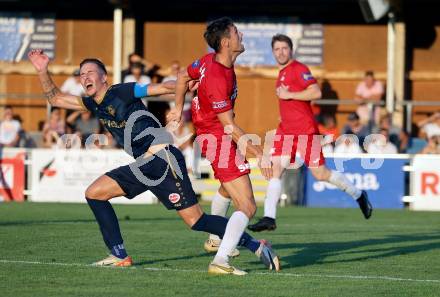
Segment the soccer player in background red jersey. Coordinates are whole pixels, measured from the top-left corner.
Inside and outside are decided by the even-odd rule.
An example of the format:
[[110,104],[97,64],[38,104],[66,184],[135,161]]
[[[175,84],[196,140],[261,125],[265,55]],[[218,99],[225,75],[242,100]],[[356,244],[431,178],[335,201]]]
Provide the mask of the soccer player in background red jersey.
[[[199,84],[197,94],[192,103],[192,112],[193,122],[198,136],[196,140],[202,149],[202,153],[211,163],[215,176],[221,183],[220,191],[225,199],[230,197],[233,201],[236,210],[230,217],[225,233],[213,262],[209,265],[208,272],[220,274],[244,274],[241,270],[229,265],[229,256],[232,255],[250,219],[255,215],[256,207],[252,187],[249,177],[250,167],[244,156],[245,152],[240,153],[237,147],[237,143],[242,143],[246,145],[246,151],[256,156],[262,173],[269,180],[272,175],[270,156],[264,157],[262,149],[258,146],[254,145],[241,128],[235,124],[233,108],[237,95],[237,84],[234,69],[235,60],[245,50],[242,41],[242,34],[229,18],[220,18],[210,23],[207,27],[204,37],[208,44],[216,52],[210,53],[195,61],[179,74],[176,85],[176,106],[168,115],[168,121],[180,121],[185,94],[190,82],[195,81]],[[279,259],[265,240],[255,242],[254,253],[271,269],[280,270]]]
[[317,180],[329,182],[348,194],[356,200],[365,218],[368,219],[371,215],[373,210],[366,193],[358,189],[340,172],[328,169],[325,165],[325,161],[322,153],[317,123],[311,110],[311,101],[321,98],[321,91],[316,81],[307,66],[293,59],[293,42],[287,35],[277,34],[272,39],[272,51],[280,69],[276,85],[276,93],[278,98],[281,120],[277,129],[272,150],[273,176],[269,181],[264,208],[264,216],[255,224],[248,226],[251,231],[275,230],[276,226],[275,220],[276,216],[276,209],[281,193],[281,177],[287,165],[295,162],[297,154],[308,168]]

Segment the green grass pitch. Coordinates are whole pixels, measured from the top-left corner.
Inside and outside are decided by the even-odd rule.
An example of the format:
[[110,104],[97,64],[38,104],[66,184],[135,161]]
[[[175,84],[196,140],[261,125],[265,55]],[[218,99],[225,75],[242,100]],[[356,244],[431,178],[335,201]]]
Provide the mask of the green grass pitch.
[[189,231],[174,212],[165,210],[162,206],[115,206],[123,233],[126,247],[136,264],[133,268],[105,268],[93,267],[88,264],[106,256],[106,251],[96,224],[86,204],[68,204],[0,203],[0,297],[53,296],[283,296],[440,296],[440,217],[439,213],[375,210],[371,220],[365,221],[358,209],[329,209],[283,208],[279,210],[278,229],[274,232],[253,234],[258,238],[269,239],[280,256],[283,269],[280,273],[268,272],[254,255],[242,249],[241,256],[231,263],[250,272],[246,277],[228,276],[211,276],[207,274],[207,267],[213,256],[204,253],[203,244],[206,234]]

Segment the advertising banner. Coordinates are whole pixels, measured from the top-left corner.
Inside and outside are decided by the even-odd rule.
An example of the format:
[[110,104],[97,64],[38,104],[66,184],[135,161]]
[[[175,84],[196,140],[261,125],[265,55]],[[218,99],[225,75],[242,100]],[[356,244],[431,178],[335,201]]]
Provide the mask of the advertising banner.
[[[133,159],[122,150],[99,150],[85,149],[81,150],[77,149],[65,150],[33,149],[31,159],[31,175],[30,179],[31,183],[30,188],[32,193],[28,200],[40,202],[86,202],[84,195],[87,188],[93,181],[106,172],[120,166],[126,165],[134,161]],[[158,202],[156,198],[151,192],[146,192],[130,200],[122,197],[112,199],[112,203],[143,204],[149,204]]]
[[412,164],[411,185],[411,194],[413,199],[410,205],[411,209],[416,210],[440,210],[440,156],[430,155],[415,155]]
[[[326,158],[326,165],[332,169],[337,169],[345,175],[358,188],[366,191],[374,208],[403,208],[403,204],[402,199],[405,194],[405,173],[402,168],[410,161],[406,158],[400,159],[396,158],[382,159],[381,163],[379,159],[361,158]],[[353,198],[333,185],[326,182],[316,181],[309,170],[307,170],[305,195],[306,201],[306,205],[312,207],[359,207]]]
[[25,150],[17,149],[2,149],[0,157],[0,201],[24,201],[25,168]]
[[24,59],[27,59],[27,54],[30,50],[37,49],[43,49],[50,59],[54,59],[56,37],[55,32],[55,18],[48,16],[40,17],[35,15],[23,13],[19,14],[15,13],[0,13],[0,60],[14,62],[18,62]]

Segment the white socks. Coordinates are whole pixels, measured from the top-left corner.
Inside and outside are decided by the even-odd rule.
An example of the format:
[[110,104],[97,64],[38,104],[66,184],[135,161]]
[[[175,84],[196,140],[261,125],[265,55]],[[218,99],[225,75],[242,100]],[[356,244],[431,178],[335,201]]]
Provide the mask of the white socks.
[[[216,215],[224,217],[226,217],[227,212],[230,205],[231,199],[229,199],[223,196],[217,191],[217,192],[213,199],[211,203],[211,213],[212,215]],[[209,239],[216,240],[220,240],[220,239],[217,235],[211,234],[210,233],[209,238]]]
[[276,217],[276,211],[278,202],[280,198],[281,192],[281,180],[278,178],[272,178],[269,182],[267,190],[266,195],[264,206],[264,215],[265,217],[269,217],[275,219]]
[[341,190],[345,192],[351,196],[356,200],[357,199],[361,196],[361,190],[357,189],[346,177],[345,175],[337,171],[332,170],[331,173],[329,180],[330,183],[336,186]]
[[238,243],[247,225],[248,225],[249,219],[242,211],[235,211],[230,217],[226,227],[225,233],[219,248],[215,257],[213,263],[220,264],[227,264],[229,259],[228,255],[232,254]]

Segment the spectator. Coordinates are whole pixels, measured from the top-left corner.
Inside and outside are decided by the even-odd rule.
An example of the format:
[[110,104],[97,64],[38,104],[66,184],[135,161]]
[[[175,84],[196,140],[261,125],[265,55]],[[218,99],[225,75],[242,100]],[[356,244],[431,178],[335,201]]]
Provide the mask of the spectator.
[[342,134],[353,134],[357,136],[359,140],[359,144],[361,144],[362,145],[364,140],[366,136],[368,136],[369,132],[368,128],[360,122],[360,118],[356,112],[349,114],[348,118],[348,122],[343,129]]
[[400,145],[401,139],[400,139],[402,135],[401,136],[402,129],[392,124],[392,116],[390,113],[386,112],[385,114],[381,116],[378,125],[376,125],[373,129],[372,133],[379,133],[383,129],[387,130],[389,135],[389,140],[397,147],[401,146]]
[[61,116],[61,110],[58,108],[53,108],[48,121],[45,122],[43,128],[43,143],[45,147],[50,148],[54,147],[57,143],[59,137],[65,133],[66,126],[64,121]]
[[367,101],[379,102],[384,94],[384,89],[383,84],[379,81],[375,79],[373,71],[367,71],[365,74],[364,80],[358,84],[355,93],[355,100],[359,102],[359,105],[356,111],[360,118],[361,124],[367,124],[371,120],[376,123],[379,121],[380,109],[378,105],[373,108],[373,113],[374,117],[372,120],[370,117],[369,110],[367,105]]
[[436,112],[427,118],[423,120],[418,122],[417,125],[421,130],[423,132],[423,136],[427,138],[428,140],[432,137],[436,135],[440,135],[440,112]]
[[128,68],[122,70],[121,75],[121,81],[124,82],[127,75],[128,75],[132,74],[131,70],[132,72],[131,66],[135,63],[140,63],[144,65],[144,67],[142,70],[142,75],[145,75],[151,77],[156,74],[157,71],[160,67],[149,62],[143,59],[141,55],[134,53],[133,53],[129,55],[128,60]]
[[19,131],[19,140],[17,144],[18,147],[23,148],[33,148],[37,147],[37,143],[36,142],[23,128],[23,121],[20,115],[15,115],[14,114],[13,119],[19,122],[21,127]]
[[179,61],[175,60],[173,61],[172,62],[170,67],[171,71],[170,74],[165,77],[164,78],[162,81],[163,82],[175,80],[177,80],[177,75],[181,68],[180,65]]
[[123,81],[125,83],[131,82],[135,82],[143,84],[150,84],[151,82],[151,78],[144,74],[143,75],[145,66],[140,62],[135,62],[131,64],[130,69],[131,74],[126,75]]
[[17,147],[20,137],[19,133],[21,129],[21,125],[19,121],[13,119],[13,111],[12,106],[8,105],[4,108],[3,118],[0,124],[0,146],[5,147]]
[[61,92],[69,94],[80,97],[84,95],[84,90],[80,82],[80,73],[79,69],[76,69],[72,74],[72,76],[67,79],[62,85],[60,89],[62,91]]
[[83,112],[81,111],[76,111],[67,117],[67,123],[73,126],[76,131],[79,135],[82,140],[83,145],[88,137],[92,134],[98,134],[100,129],[99,121],[94,117],[93,118],[90,111]]
[[424,147],[420,153],[425,154],[440,154],[440,134],[436,134],[429,137],[427,145]]
[[368,153],[375,154],[397,154],[398,152],[397,148],[394,144],[390,142],[389,137],[389,133],[388,129],[383,128],[379,130],[379,134],[374,135],[366,145],[366,150]]
[[345,134],[343,135],[342,135],[337,139],[336,144],[334,149],[334,153],[349,154],[358,154],[362,153],[362,150],[359,144],[358,138],[354,135]]

